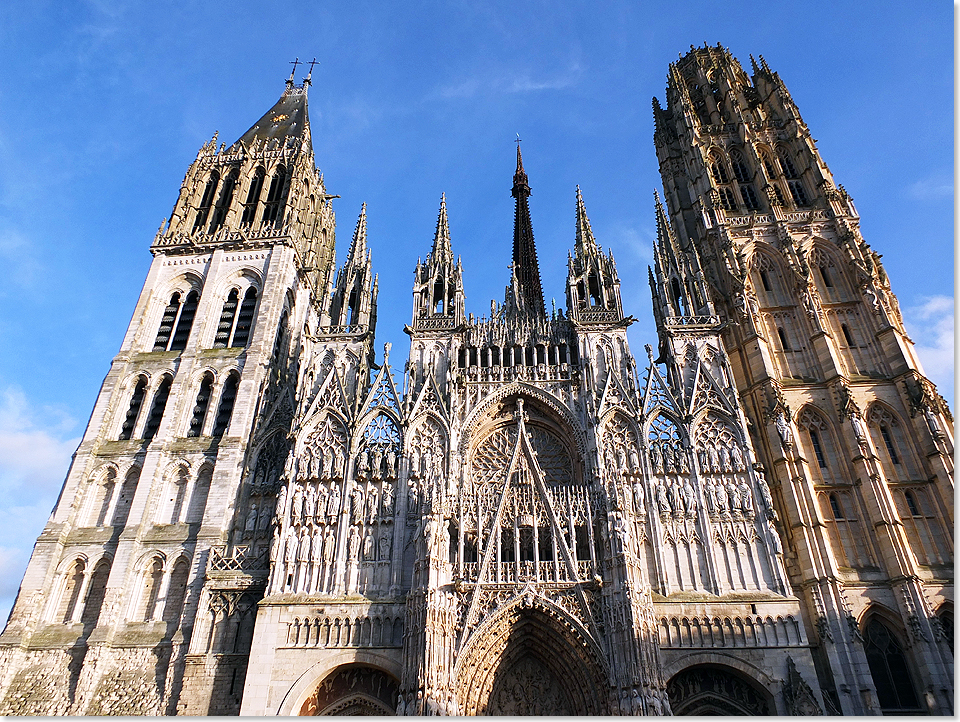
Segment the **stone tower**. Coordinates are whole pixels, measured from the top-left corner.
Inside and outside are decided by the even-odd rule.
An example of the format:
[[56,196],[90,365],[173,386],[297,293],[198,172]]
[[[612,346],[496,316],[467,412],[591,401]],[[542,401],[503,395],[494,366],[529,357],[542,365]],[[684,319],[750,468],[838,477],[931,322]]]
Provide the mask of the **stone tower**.
[[[151,247],[153,261],[120,350],[112,362],[56,506],[36,546],[0,645],[0,708],[4,714],[235,714],[239,708],[256,603],[265,591],[274,464],[283,464],[287,429],[292,418],[302,332],[311,317],[311,302],[326,287],[333,257],[334,216],[313,156],[307,109],[308,80],[296,87],[292,75],[279,101],[230,148],[213,140],[203,146],[188,170],[170,220],[161,226]],[[227,545],[244,552],[225,559]]]
[[921,369],[878,254],[865,243],[851,196],[836,184],[783,81],[761,57],[749,76],[725,48],[697,47],[669,67],[665,108],[654,99],[655,143],[670,222],[657,209],[661,238],[654,298],[662,358],[671,364],[683,357],[677,341],[694,329],[728,355],[737,394],[729,400],[741,407],[762,469],[771,488],[790,581],[803,600],[805,628],[817,631],[813,643],[820,683],[834,713],[925,712],[951,715],[953,702],[953,439],[951,411]]

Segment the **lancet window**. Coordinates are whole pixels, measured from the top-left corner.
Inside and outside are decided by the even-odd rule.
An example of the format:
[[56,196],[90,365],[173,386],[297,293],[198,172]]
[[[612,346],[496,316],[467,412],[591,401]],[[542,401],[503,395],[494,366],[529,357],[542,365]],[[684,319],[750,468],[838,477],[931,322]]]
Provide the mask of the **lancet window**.
[[287,185],[286,180],[287,175],[285,167],[280,164],[274,172],[264,206],[262,225],[266,226],[275,225],[280,225],[283,219],[283,215],[282,211],[286,198]]
[[912,712],[916,714],[923,713],[912,679],[911,671],[901,642],[888,626],[876,616],[872,616],[866,623],[863,631],[864,649],[871,675],[875,685],[881,709],[884,713],[899,713]]
[[918,562],[928,566],[953,564],[949,545],[935,505],[935,489],[929,485],[928,486],[894,490],[894,497],[899,515]]
[[246,199],[243,205],[243,210],[241,221],[241,226],[249,226],[253,224],[256,218],[260,196],[262,191],[266,174],[264,168],[261,166],[256,169],[251,180]]
[[211,397],[214,380],[212,374],[208,372],[203,375],[187,433],[187,437],[197,437],[201,436]]
[[797,417],[797,426],[799,431],[801,447],[809,468],[817,483],[826,484],[840,483],[847,480],[838,455],[831,427],[821,414],[806,407]]
[[212,234],[221,228],[223,225],[232,202],[234,192],[239,176],[238,170],[234,169],[229,174],[225,180],[221,188],[210,224],[208,232]]
[[845,568],[866,568],[875,566],[864,526],[861,521],[861,506],[855,493],[847,488],[817,492],[822,516],[826,522],[828,538],[838,566]]
[[920,478],[919,467],[905,437],[899,420],[886,408],[878,404],[874,404],[867,417],[871,437],[885,475],[888,481],[908,481]]
[[154,394],[152,405],[143,430],[143,438],[149,440],[155,436],[160,426],[162,420],[172,383],[172,377],[165,374]]
[[222,308],[221,314],[214,343],[214,348],[245,347],[249,339],[258,296],[257,289],[250,285],[244,294],[242,304],[240,300],[240,292],[238,288],[232,288],[229,292]]
[[193,232],[202,231],[206,223],[216,193],[220,178],[220,174],[216,171],[212,171],[207,181],[199,204],[197,209],[197,213],[193,227]]
[[212,433],[213,437],[220,438],[225,434],[228,428],[233,411],[239,384],[239,375],[232,371],[228,376],[223,386],[220,397],[219,405]]

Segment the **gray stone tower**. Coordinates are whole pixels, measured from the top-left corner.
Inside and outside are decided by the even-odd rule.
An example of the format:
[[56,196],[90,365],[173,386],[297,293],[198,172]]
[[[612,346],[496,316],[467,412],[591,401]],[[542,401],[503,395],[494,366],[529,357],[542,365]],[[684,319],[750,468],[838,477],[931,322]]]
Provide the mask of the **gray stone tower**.
[[256,603],[264,593],[276,466],[284,462],[286,434],[292,415],[303,327],[311,323],[312,301],[328,285],[334,245],[334,216],[313,156],[307,110],[308,77],[299,87],[291,77],[281,98],[261,120],[228,148],[212,140],[203,146],[188,170],[170,220],[161,226],[151,248],[154,258],[123,343],[107,375],[58,502],[37,543],[0,645],[0,709],[5,714],[235,714],[239,708]]
[[654,99],[655,143],[671,225],[669,259],[658,256],[656,308],[662,355],[677,358],[677,337],[692,326],[709,331],[729,357],[737,397],[774,497],[791,585],[802,595],[806,628],[815,631],[814,648],[820,682],[835,713],[924,712],[949,715],[953,710],[953,439],[951,411],[921,369],[878,254],[864,242],[852,198],[834,180],[783,81],[761,58],[749,76],[725,48],[694,48],[669,68],[665,108]]

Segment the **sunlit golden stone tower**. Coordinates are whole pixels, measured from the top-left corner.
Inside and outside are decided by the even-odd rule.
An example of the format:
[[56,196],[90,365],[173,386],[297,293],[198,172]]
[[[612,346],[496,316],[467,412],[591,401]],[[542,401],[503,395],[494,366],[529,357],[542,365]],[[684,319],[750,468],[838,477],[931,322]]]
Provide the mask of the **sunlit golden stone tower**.
[[[680,253],[688,259],[667,283],[671,301],[691,314],[709,315],[711,304],[725,323],[722,337],[755,445],[773,489],[791,582],[804,599],[806,627],[816,631],[815,649],[820,682],[837,713],[860,714],[901,711],[953,713],[953,420],[947,405],[922,370],[878,254],[865,243],[852,197],[832,176],[783,81],[761,58],[749,76],[724,47],[694,48],[669,67],[665,107],[654,99],[655,139],[666,203]],[[660,317],[661,351],[666,349],[676,330]],[[706,298],[697,294],[701,282],[708,288]]]

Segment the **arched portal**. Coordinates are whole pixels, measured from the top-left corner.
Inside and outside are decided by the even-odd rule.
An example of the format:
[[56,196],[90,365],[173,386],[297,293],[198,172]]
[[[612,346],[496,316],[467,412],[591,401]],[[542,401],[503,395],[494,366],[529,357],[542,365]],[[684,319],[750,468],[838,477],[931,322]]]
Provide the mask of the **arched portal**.
[[668,683],[667,690],[672,711],[677,716],[724,715],[765,715],[776,714],[776,708],[770,695],[752,680],[728,667],[704,664],[686,668],[674,675]]
[[339,666],[323,679],[314,691],[303,703],[299,711],[299,716],[372,716],[395,715],[398,696],[399,682],[390,674],[371,666],[350,664]]
[[467,644],[457,671],[460,713],[464,715],[545,715],[556,716],[579,715],[603,715],[609,713],[602,670],[591,646],[569,622],[538,604],[514,604],[477,632],[477,636]]

